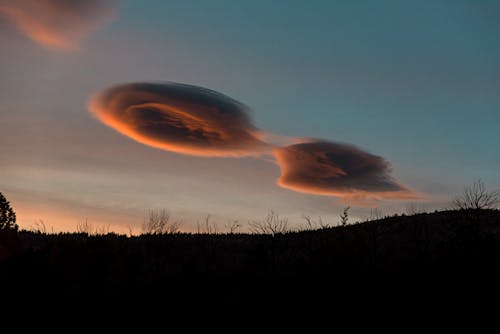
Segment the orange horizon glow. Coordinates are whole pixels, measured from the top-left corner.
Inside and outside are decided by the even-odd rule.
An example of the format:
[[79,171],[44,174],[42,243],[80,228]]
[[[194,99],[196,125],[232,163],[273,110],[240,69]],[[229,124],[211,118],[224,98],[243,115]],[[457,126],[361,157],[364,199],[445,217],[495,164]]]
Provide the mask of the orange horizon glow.
[[73,232],[78,232],[78,226],[86,222],[93,232],[107,229],[112,232],[127,234],[129,230],[127,223],[120,223],[129,220],[134,232],[139,232],[140,230],[138,223],[132,224],[132,219],[124,214],[114,213],[105,214],[101,213],[97,214],[93,210],[89,210],[86,213],[78,207],[74,207],[63,202],[48,201],[42,198],[38,201],[19,199],[15,195],[11,197],[11,203],[16,213],[17,223],[21,229],[35,231],[44,230],[48,233]]

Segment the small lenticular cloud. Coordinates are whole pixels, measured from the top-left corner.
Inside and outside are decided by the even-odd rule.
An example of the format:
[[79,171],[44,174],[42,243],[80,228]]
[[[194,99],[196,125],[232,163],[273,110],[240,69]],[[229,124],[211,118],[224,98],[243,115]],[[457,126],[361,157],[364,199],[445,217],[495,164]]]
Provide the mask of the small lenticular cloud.
[[90,102],[90,111],[105,124],[123,134],[132,138],[141,143],[165,150],[189,155],[222,157],[233,156],[244,156],[257,155],[269,150],[269,146],[261,140],[262,134],[253,126],[248,114],[248,108],[242,104],[223,94],[201,87],[176,83],[167,82],[163,83],[135,83],[118,85],[105,90],[97,94]]
[[322,195],[335,196],[360,202],[364,199],[375,199],[379,198],[394,199],[404,199],[417,198],[416,195],[400,184],[391,177],[389,163],[381,157],[363,151],[349,144],[335,143],[324,141],[312,141],[273,149],[282,173],[277,183],[281,186],[299,192]]
[[109,0],[0,0],[0,13],[7,17],[17,28],[32,40],[46,47],[68,50],[74,50],[79,48],[79,43],[92,31],[101,25],[113,18],[115,14],[115,0]]

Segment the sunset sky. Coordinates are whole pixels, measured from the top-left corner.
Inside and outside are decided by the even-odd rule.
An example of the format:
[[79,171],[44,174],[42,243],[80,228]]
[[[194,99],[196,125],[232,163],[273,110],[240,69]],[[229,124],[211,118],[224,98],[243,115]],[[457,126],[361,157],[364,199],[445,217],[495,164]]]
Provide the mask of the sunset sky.
[[500,188],[500,3],[496,1],[212,1],[0,0],[0,190],[16,210],[20,227],[29,228],[39,219],[56,231],[72,231],[85,219],[96,226],[109,224],[114,231],[125,232],[130,225],[138,233],[147,209],[167,208],[175,218],[184,218],[183,231],[193,231],[197,222],[210,213],[222,228],[228,220],[260,219],[271,209],[300,225],[302,215],[322,216],[325,221],[336,225],[341,209],[350,204],[353,219],[367,219],[375,206],[384,214],[409,211],[409,207],[431,210],[449,207],[452,197],[479,177],[491,188]]

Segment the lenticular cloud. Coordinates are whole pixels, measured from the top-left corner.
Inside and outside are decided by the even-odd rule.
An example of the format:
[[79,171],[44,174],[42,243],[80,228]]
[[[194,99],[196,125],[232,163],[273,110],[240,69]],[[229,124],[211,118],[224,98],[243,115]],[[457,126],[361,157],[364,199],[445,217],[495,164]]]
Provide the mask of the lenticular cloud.
[[[392,177],[390,165],[384,158],[369,153],[349,144],[310,139],[285,137],[263,132],[254,127],[249,116],[249,109],[241,103],[221,93],[197,86],[167,82],[161,83],[134,83],[117,85],[104,90],[94,96],[90,103],[90,111],[105,124],[119,132],[141,143],[165,150],[190,155],[212,157],[235,157],[265,154],[273,154],[282,173],[277,182],[281,187],[304,193],[337,197],[362,204],[375,199],[415,199],[420,198]],[[277,136],[282,145],[265,143],[266,140],[276,141]]]
[[324,141],[313,141],[273,149],[282,173],[277,183],[285,188],[300,192],[313,194],[355,198],[366,197],[402,199],[416,198],[414,194],[396,181],[390,175],[390,164],[381,157],[371,154],[351,145]]
[[97,94],[90,102],[90,111],[105,124],[125,135],[141,143],[165,150],[189,155],[222,157],[227,156],[243,156],[256,155],[268,150],[268,145],[261,141],[261,134],[253,125],[248,114],[249,110],[245,105],[225,95],[212,90],[197,86],[167,82],[161,83],[135,83],[118,85],[105,90]]
[[1,0],[0,1],[0,14],[2,14],[23,33],[34,41],[46,47],[59,49],[70,50],[78,49],[80,44],[87,36],[91,32],[115,16],[115,0]]

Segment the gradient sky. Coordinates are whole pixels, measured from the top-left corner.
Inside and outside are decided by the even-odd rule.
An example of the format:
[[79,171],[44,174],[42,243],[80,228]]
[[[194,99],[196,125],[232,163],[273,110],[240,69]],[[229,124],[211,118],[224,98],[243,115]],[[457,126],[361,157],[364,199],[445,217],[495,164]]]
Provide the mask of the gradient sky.
[[[382,200],[372,204],[385,213],[403,212],[411,205],[429,209],[449,207],[451,198],[476,179],[481,178],[492,188],[500,188],[500,3],[495,1],[196,1],[118,1],[114,14],[90,28],[80,23],[68,38],[78,39],[69,47],[47,47],[28,37],[6,15],[0,16],[0,189],[16,210],[20,226],[27,229],[40,219],[55,230],[73,230],[86,219],[95,225],[109,224],[113,230],[124,231],[129,225],[138,232],[147,209],[166,208],[175,216],[184,219],[183,229],[189,231],[207,214],[211,214],[221,227],[229,220],[237,219],[242,222],[263,217],[271,208],[298,225],[302,214],[321,216],[330,223],[337,223],[339,213],[346,203],[336,198],[294,192],[275,185],[280,173],[278,166],[264,158],[202,158],[167,152],[141,144],[105,126],[88,112],[88,100],[96,93],[112,85],[130,82],[173,81],[206,87],[223,93],[249,106],[256,126],[270,133],[296,137],[310,137],[349,143],[388,160],[398,181],[422,195],[424,199],[401,201]],[[352,217],[366,219],[373,208],[353,205]]]

